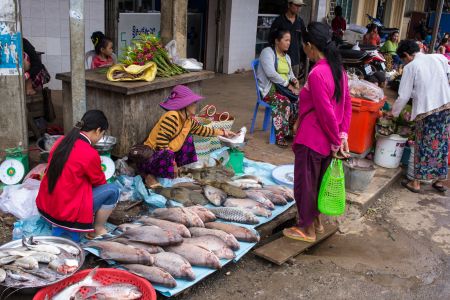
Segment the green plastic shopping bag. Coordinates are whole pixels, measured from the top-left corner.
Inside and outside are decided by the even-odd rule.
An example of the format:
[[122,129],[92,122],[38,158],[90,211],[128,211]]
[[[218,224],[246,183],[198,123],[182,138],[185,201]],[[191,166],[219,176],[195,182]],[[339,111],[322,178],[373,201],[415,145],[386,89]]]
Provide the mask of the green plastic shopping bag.
[[320,212],[326,215],[337,216],[342,215],[345,211],[346,194],[345,187],[345,181],[344,172],[343,168],[342,161],[338,159],[333,159],[330,165],[326,171],[322,180],[319,193],[318,200],[318,208]]

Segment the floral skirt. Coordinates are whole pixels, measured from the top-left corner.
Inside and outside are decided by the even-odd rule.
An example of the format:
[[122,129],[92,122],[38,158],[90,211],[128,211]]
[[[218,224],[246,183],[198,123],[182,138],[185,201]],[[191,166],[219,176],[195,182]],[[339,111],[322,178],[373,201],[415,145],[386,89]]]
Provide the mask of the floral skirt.
[[166,149],[155,151],[151,157],[147,160],[142,162],[139,166],[140,171],[146,174],[151,174],[156,177],[165,178],[175,178],[174,166],[175,162],[178,167],[186,165],[198,161],[197,157],[192,136],[188,136],[185,141],[182,147],[178,152],[174,152],[170,150]]
[[275,85],[272,86],[268,94],[263,99],[266,103],[270,104],[272,111],[272,116],[276,139],[277,142],[285,139],[285,137],[293,134],[291,130],[295,122],[298,115],[298,102],[292,102],[285,96],[276,91]]
[[448,173],[448,157],[449,143],[450,121],[450,110],[447,109],[430,115],[416,122],[416,139],[414,151],[414,175],[416,180],[446,180]]

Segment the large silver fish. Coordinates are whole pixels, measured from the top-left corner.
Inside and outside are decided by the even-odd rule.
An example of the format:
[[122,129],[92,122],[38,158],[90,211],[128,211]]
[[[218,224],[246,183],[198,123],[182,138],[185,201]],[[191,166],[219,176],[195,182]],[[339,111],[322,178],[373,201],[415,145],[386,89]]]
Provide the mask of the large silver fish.
[[78,255],[80,254],[80,250],[76,247],[68,244],[65,244],[47,241],[38,240],[34,240],[33,235],[29,240],[31,244],[36,244],[34,245],[40,244],[51,245],[61,249],[73,255]]
[[280,185],[268,185],[263,187],[265,188],[263,189],[271,191],[275,193],[283,195],[288,202],[290,202],[294,200],[294,195],[293,190],[287,187]]
[[13,265],[29,270],[37,270],[39,267],[38,261],[36,258],[29,256],[25,257],[22,257],[14,261]]
[[97,271],[97,267],[96,267],[82,280],[67,287],[62,290],[54,296],[53,295],[52,300],[65,300],[72,299],[81,287],[86,286],[92,286],[99,285],[101,284],[93,279]]
[[249,199],[228,198],[223,205],[223,206],[228,207],[236,207],[244,209],[249,211],[253,213],[258,216],[269,217],[271,216],[271,212],[258,202],[250,199]]
[[193,206],[185,208],[187,210],[191,210],[189,211],[193,212],[198,215],[203,222],[211,222],[216,220],[216,218],[214,214],[206,208],[202,206],[198,205],[194,206]]
[[248,198],[258,202],[268,209],[273,210],[275,209],[275,207],[273,203],[262,193],[257,191],[251,190],[247,190],[245,191],[246,193]]
[[154,266],[146,266],[138,264],[126,264],[121,266],[130,272],[142,277],[148,280],[152,283],[162,285],[171,288],[176,287],[177,284],[175,279],[169,273],[162,269],[158,267]]
[[210,223],[205,223],[205,227],[211,229],[216,229],[221,230],[227,233],[231,234],[239,241],[255,243],[255,242],[259,242],[259,235],[254,232],[254,231],[244,227],[231,224],[224,223],[218,222],[208,222]]
[[122,224],[118,226],[117,225],[117,229],[118,229],[123,232],[127,231],[128,229],[141,227],[142,225],[143,224],[129,223],[125,223],[123,224]]
[[137,220],[143,223],[146,225],[152,225],[157,226],[163,229],[171,231],[174,231],[179,234],[183,237],[185,238],[189,238],[190,237],[190,233],[186,226],[185,225],[169,221],[155,218],[146,216],[144,216]]
[[97,249],[101,258],[108,260],[112,260],[123,263],[134,263],[146,265],[152,265],[154,261],[153,256],[145,250],[134,248],[134,247],[115,242],[107,241],[92,241],[86,244],[87,247]]
[[282,206],[287,204],[289,202],[285,199],[287,198],[281,193],[278,193],[273,191],[262,189],[258,190],[253,190],[262,194],[268,199],[275,205],[280,205]]
[[156,246],[144,243],[139,242],[131,241],[126,238],[122,237],[121,237],[111,240],[125,245],[133,246],[132,247],[144,250],[150,253],[151,254],[159,253],[160,252],[164,252],[164,249],[159,246]]
[[232,249],[228,247],[228,245],[220,238],[216,236],[212,235],[197,236],[199,237],[188,238],[184,240],[184,243],[191,244],[205,248],[209,250],[215,254],[219,258],[228,259],[232,259],[236,257],[236,256]]
[[219,259],[216,255],[207,249],[193,245],[184,243],[177,246],[166,247],[165,250],[171,252],[178,254],[184,257],[191,265],[207,267],[216,269],[220,269],[221,267]]
[[114,299],[131,300],[138,299],[142,297],[142,292],[137,287],[132,284],[126,283],[114,283],[116,284],[111,284],[103,286],[85,286],[82,300],[83,299],[89,299],[94,296],[95,296],[99,299],[105,300]]
[[215,229],[193,227],[189,229],[193,237],[198,237],[207,235],[211,235],[215,236],[219,238],[224,242],[225,242],[227,246],[234,250],[239,250],[240,246],[239,242],[238,242],[234,236],[223,231]]
[[220,189],[213,187],[209,185],[205,185],[207,186],[204,186],[203,191],[205,196],[208,200],[210,202],[214,205],[217,206],[221,206],[227,197],[226,193]]
[[156,226],[149,226],[145,225],[147,226],[143,226],[136,228],[129,229],[122,235],[132,241],[142,242],[154,245],[162,246],[175,245],[180,243],[184,240],[179,234],[172,231],[168,231]]
[[199,227],[204,227],[203,223],[199,216],[181,207],[173,207],[171,208],[158,208],[153,211],[153,217],[185,225],[185,226],[190,227],[194,226]]
[[182,256],[178,254],[169,252],[164,252],[154,255],[155,260],[154,266],[159,267],[165,270],[169,273],[175,278],[184,278],[188,280],[195,280],[195,275],[189,262]]
[[243,189],[258,188],[262,188],[262,185],[257,182],[257,181],[250,179],[236,179],[238,180],[228,181],[227,183],[233,186]]
[[218,218],[229,221],[234,222],[248,224],[256,224],[260,223],[256,216],[252,213],[239,208],[225,207],[219,207],[215,208],[210,208],[210,212],[211,210],[216,216]]

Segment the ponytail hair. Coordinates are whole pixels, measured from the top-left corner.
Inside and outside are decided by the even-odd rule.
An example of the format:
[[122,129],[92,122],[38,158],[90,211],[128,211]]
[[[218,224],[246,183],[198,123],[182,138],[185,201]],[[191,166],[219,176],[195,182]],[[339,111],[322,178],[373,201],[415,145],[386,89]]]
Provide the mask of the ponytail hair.
[[331,69],[335,86],[335,90],[333,95],[337,102],[341,101],[342,93],[342,86],[343,70],[344,72],[341,56],[335,44],[332,40],[332,31],[329,25],[323,23],[317,22],[311,22],[307,27],[302,30],[303,43],[309,43],[315,46],[319,51],[323,53]]
[[94,46],[95,52],[98,56],[101,52],[101,48],[106,48],[109,42],[112,42],[112,40],[104,35],[101,31],[95,31],[97,32],[93,32],[91,36],[91,40]]
[[90,110],[85,113],[80,121],[70,131],[57,146],[53,153],[53,155],[48,167],[47,174],[49,193],[52,193],[68,159],[76,141],[79,137],[81,131],[87,132],[92,130],[96,130],[99,128],[103,131],[107,130],[109,126],[107,119],[103,112],[99,110]]

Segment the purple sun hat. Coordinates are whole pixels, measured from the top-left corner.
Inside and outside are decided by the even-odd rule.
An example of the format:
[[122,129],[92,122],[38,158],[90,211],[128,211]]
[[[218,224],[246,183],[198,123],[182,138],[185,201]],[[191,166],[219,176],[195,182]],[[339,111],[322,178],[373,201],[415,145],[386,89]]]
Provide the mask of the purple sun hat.
[[178,85],[173,88],[169,97],[168,97],[162,102],[160,104],[161,107],[166,110],[179,110],[184,108],[188,106],[193,103],[197,102],[205,98],[195,93],[190,89],[186,86],[182,85]]

